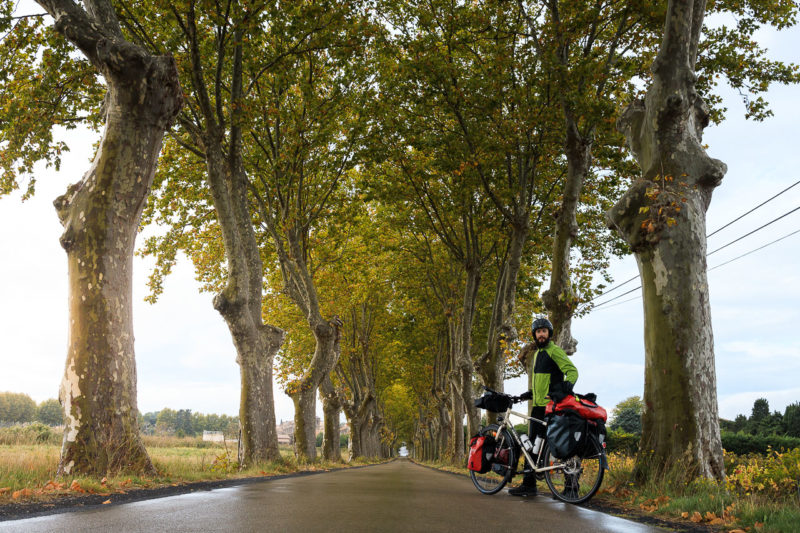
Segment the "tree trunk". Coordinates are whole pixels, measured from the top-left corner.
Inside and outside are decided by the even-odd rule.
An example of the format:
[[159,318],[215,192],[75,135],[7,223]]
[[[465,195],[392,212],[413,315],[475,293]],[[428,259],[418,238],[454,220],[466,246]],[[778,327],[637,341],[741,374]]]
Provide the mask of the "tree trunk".
[[467,277],[460,320],[456,332],[455,348],[454,383],[457,399],[454,396],[454,410],[458,405],[459,398],[462,403],[458,412],[454,411],[454,423],[453,460],[458,461],[463,460],[466,447],[463,428],[463,419],[465,414],[467,419],[467,430],[470,435],[476,433],[480,420],[478,409],[474,405],[474,397],[475,393],[472,380],[474,372],[474,366],[471,355],[471,334],[481,276],[480,266],[467,265],[466,271]]
[[309,324],[313,330],[316,342],[315,354],[308,370],[299,383],[298,390],[291,395],[295,405],[295,454],[300,461],[309,461],[316,459],[316,410],[316,392],[323,379],[329,374],[338,359],[340,351],[340,335],[339,330],[342,324],[336,316],[329,322],[318,317],[310,319]]
[[576,353],[577,341],[571,336],[571,319],[576,307],[576,300],[570,277],[570,255],[573,241],[578,235],[578,228],[576,216],[584,180],[590,169],[593,135],[582,136],[578,128],[578,124],[565,104],[566,129],[565,152],[567,156],[567,173],[561,207],[557,218],[554,238],[550,287],[543,293],[542,298],[554,327],[553,340],[569,355]]
[[705,1],[669,1],[663,42],[652,68],[654,77],[644,101],[636,101],[627,108],[618,123],[644,172],[608,214],[609,224],[626,239],[635,253],[643,287],[646,354],[642,449],[636,464],[639,477],[658,474],[668,468],[677,468],[687,479],[697,475],[718,479],[724,476],[723,460],[718,418],[712,330],[706,274],[706,237],[705,215],[714,188],[720,183],[726,171],[724,163],[708,157],[702,145],[702,131],[708,123],[708,108],[696,93],[694,68],[705,6]]
[[291,395],[295,405],[294,452],[300,462],[315,460],[316,456],[316,435],[315,431],[316,423],[316,388],[312,387],[305,388],[301,386],[300,390]]
[[132,254],[142,211],[150,190],[164,133],[183,104],[175,62],[171,57],[151,56],[123,39],[113,9],[106,2],[85,2],[90,15],[74,4],[40,1],[41,5],[55,18],[55,27],[79,48],[104,76],[108,85],[105,103],[105,130],[91,168],[79,183],[72,185],[54,204],[65,231],[60,240],[68,256],[70,321],[68,351],[65,374],[60,387],[60,398],[66,418],[58,475],[82,474],[102,476],[112,472],[127,471],[151,474],[155,471],[139,436],[132,308]]
[[323,381],[319,388],[321,397],[323,404],[324,422],[324,431],[322,449],[323,458],[328,461],[341,462],[340,427],[339,421],[342,408],[334,387],[328,375]]
[[[529,234],[527,215],[512,225],[512,232],[507,253],[498,278],[487,340],[487,351],[477,365],[477,371],[484,385],[499,392],[505,391],[503,381],[507,346],[517,340],[518,334],[514,324],[516,304],[516,296],[517,282],[524,246]],[[496,414],[488,412],[490,424],[496,420]]]
[[[230,110],[230,126],[227,132],[209,95],[203,57],[198,42],[192,38],[190,54],[192,70],[193,102],[198,108],[182,121],[205,160],[208,184],[222,237],[227,265],[227,276],[225,288],[214,297],[213,305],[225,321],[231,334],[237,353],[236,361],[240,368],[241,389],[240,398],[241,449],[240,466],[245,467],[258,462],[280,460],[274,412],[273,361],[284,340],[285,333],[278,328],[264,323],[262,319],[262,294],[263,266],[248,202],[248,180],[243,168],[241,115],[243,63],[242,36],[240,27],[236,32],[231,73]],[[194,12],[190,11],[185,22],[190,34],[196,34]],[[217,70],[215,84],[222,84],[223,71]]]

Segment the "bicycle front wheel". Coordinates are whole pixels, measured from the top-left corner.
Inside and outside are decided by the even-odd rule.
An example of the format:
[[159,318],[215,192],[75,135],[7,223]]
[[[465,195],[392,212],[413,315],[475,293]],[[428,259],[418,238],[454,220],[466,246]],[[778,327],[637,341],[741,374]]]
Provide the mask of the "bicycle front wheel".
[[583,458],[576,456],[563,460],[551,456],[549,445],[546,443],[543,451],[544,465],[557,468],[545,471],[545,480],[548,487],[556,498],[567,503],[578,504],[588,501],[597,491],[600,487],[604,476],[604,470],[603,451],[589,457]]
[[483,436],[488,435],[494,437],[496,442],[492,467],[487,473],[480,473],[470,470],[470,476],[475,486],[481,493],[489,495],[497,493],[506,485],[513,475],[516,462],[515,450],[511,436],[506,429],[500,430],[499,425],[493,424],[482,429],[479,434]]

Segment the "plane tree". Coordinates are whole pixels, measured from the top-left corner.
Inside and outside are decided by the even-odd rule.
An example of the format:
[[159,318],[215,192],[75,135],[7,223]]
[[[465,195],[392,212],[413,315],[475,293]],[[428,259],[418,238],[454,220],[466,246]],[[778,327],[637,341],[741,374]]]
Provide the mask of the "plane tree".
[[[761,80],[750,88],[757,94],[773,81],[797,82],[797,67],[769,61],[753,42],[745,50],[754,59],[750,65],[728,63],[732,50],[723,47],[714,51],[715,39],[729,32],[721,29],[710,31],[704,45],[704,21],[708,11],[728,9],[748,20],[741,28],[752,35],[754,28],[766,23],[780,28],[795,22],[798,6],[787,3],[721,3],[710,6],[703,0],[670,0],[667,4],[664,27],[657,55],[651,66],[651,79],[644,98],[637,98],[626,107],[617,121],[642,172],[608,214],[608,225],[626,240],[637,259],[641,279],[645,320],[645,377],[642,448],[650,452],[638,454],[637,473],[642,478],[660,474],[677,463],[686,478],[698,476],[721,479],[724,475],[717,402],[713,339],[706,268],[706,231],[705,216],[714,188],[720,184],[727,170],[726,164],[710,156],[702,142],[703,131],[714,117],[720,118],[721,109],[713,112],[704,93],[715,81],[699,82],[701,49],[711,61],[704,64],[706,73],[726,72],[734,86],[746,84],[741,78]],[[749,114],[764,117],[767,109],[756,101],[746,108]]]
[[113,4],[106,0],[85,0],[81,6],[69,0],[42,0],[37,3],[47,12],[48,18],[13,19],[13,2],[4,2],[2,24],[8,32],[3,41],[5,112],[13,115],[3,117],[3,191],[18,187],[17,176],[33,171],[33,164],[40,159],[57,166],[64,144],[53,137],[53,128],[86,122],[102,125],[103,133],[88,172],[53,203],[64,229],[60,241],[67,254],[69,278],[69,341],[66,368],[59,396],[64,409],[65,429],[58,474],[87,474],[102,475],[123,470],[150,473],[156,472],[139,437],[132,309],[132,258],[142,210],[150,190],[164,134],[184,103],[175,62],[168,53],[154,54],[128,40],[122,33]]

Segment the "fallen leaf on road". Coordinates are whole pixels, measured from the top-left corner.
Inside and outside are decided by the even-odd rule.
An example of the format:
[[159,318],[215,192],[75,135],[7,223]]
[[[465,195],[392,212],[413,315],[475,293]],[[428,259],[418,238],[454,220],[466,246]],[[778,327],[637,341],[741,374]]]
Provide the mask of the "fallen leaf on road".
[[706,521],[711,521],[717,518],[715,513],[710,512],[706,512],[705,517],[704,517]]
[[109,499],[101,503],[104,504],[110,504],[111,502],[111,500]]
[[2,487],[4,488],[0,488],[0,494],[4,494],[4,493],[12,491],[10,487]]
[[80,485],[77,480],[73,480],[73,481],[70,486],[70,490],[83,493],[86,492]]
[[682,512],[681,515],[682,518],[687,518],[689,517],[689,513],[687,512]]
[[691,517],[690,520],[693,522],[698,523],[702,521],[702,515],[698,512],[695,511]]
[[735,530],[731,530],[727,533],[746,533],[746,531],[741,529],[733,529]]
[[725,519],[724,521],[723,519],[718,517],[713,519],[708,523],[711,525],[720,525],[725,523]]

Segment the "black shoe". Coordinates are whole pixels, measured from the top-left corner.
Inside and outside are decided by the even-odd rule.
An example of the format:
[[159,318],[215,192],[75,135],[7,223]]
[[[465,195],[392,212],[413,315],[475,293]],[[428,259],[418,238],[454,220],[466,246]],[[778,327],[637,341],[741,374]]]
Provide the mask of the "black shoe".
[[533,486],[523,484],[518,487],[509,489],[507,494],[514,496],[519,496],[523,497],[530,496],[538,496],[538,490],[535,485]]

